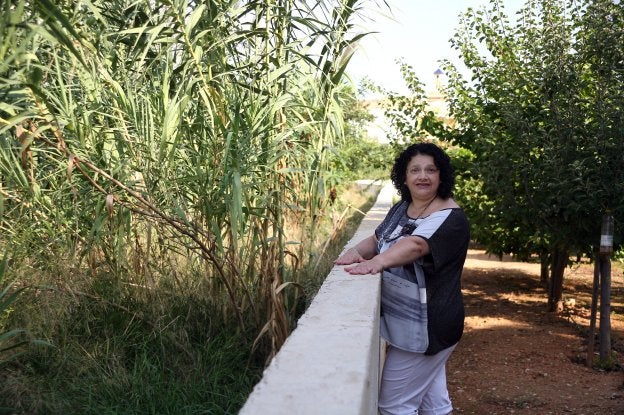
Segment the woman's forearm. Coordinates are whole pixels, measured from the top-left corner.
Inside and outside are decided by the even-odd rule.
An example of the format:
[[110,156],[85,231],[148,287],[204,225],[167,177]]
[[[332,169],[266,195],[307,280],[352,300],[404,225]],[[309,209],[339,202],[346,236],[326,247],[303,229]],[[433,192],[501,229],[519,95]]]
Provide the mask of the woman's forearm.
[[420,237],[410,236],[401,239],[391,247],[375,257],[379,261],[383,268],[391,268],[409,264],[415,261],[419,258],[429,253],[429,247],[426,241]]
[[376,252],[377,246],[377,240],[374,234],[369,237],[363,240],[356,244],[353,248],[365,259],[370,259],[376,255],[377,251]]
[[429,253],[429,247],[426,241],[419,237],[411,236],[413,237],[405,237],[386,250],[382,253],[364,261],[345,268],[346,271],[352,274],[375,274],[380,272],[384,269],[410,264],[417,259]]
[[374,257],[376,253],[376,237],[373,235],[361,241],[346,251],[338,258],[333,262],[337,265],[348,265],[362,262]]

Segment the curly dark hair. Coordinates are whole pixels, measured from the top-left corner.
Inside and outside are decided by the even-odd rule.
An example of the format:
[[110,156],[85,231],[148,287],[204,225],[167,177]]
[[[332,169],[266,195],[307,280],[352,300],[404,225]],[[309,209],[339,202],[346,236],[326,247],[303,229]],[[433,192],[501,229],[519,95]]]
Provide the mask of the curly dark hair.
[[438,168],[440,175],[440,184],[437,193],[439,197],[446,200],[452,196],[452,191],[454,184],[454,170],[451,164],[449,156],[439,147],[432,143],[417,143],[411,145],[402,151],[395,160],[391,173],[391,180],[402,200],[407,202],[411,202],[412,198],[406,183],[407,167],[413,156],[420,155],[428,155],[433,157],[436,168]]

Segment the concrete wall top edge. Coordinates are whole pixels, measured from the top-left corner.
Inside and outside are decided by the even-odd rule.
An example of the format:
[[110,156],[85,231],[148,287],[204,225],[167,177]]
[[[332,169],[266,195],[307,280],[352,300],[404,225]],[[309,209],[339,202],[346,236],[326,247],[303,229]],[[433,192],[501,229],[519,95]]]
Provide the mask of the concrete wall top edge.
[[[238,415],[318,414],[337,415],[376,414],[377,379],[379,366],[379,296],[380,284],[379,275],[353,276],[344,271],[343,267],[335,266],[327,277],[308,309],[298,321],[298,325],[265,371],[262,379],[255,388]],[[393,188],[386,184],[381,190],[375,204],[366,216],[351,241],[345,246],[345,250],[371,234],[383,218],[391,204]]]

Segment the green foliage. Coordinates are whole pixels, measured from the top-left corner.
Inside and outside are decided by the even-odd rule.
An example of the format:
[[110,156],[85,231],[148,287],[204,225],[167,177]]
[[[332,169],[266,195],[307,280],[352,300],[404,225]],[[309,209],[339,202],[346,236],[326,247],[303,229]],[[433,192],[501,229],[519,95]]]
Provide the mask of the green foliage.
[[25,331],[21,329],[6,330],[6,322],[11,311],[12,305],[19,295],[26,287],[11,291],[14,282],[5,282],[5,278],[8,261],[8,256],[6,253],[0,265],[0,365],[19,356],[14,352],[28,343],[20,338]]
[[[462,18],[460,29],[451,41],[472,73],[472,84],[463,80],[454,67],[447,63],[445,69],[449,76],[448,93],[452,112],[459,125],[453,140],[476,155],[472,168],[484,194],[484,204],[469,206],[471,218],[480,231],[474,235],[493,251],[524,255],[557,246],[568,250],[589,253],[598,239],[601,213],[608,208],[618,210],[618,222],[622,217],[622,170],[613,163],[613,156],[624,151],[621,130],[600,129],[600,125],[621,125],[621,116],[616,116],[616,97],[622,77],[614,57],[602,62],[601,71],[594,71],[588,56],[607,56],[593,49],[598,43],[594,35],[600,34],[601,41],[621,42],[618,25],[605,32],[591,17],[595,8],[605,8],[608,2],[599,2],[587,7],[574,7],[563,2],[529,1],[521,11],[516,24],[510,23],[498,1],[493,1],[491,9],[469,10]],[[619,23],[621,7],[613,6],[609,13]]]
[[607,371],[620,370],[621,366],[617,358],[617,353],[614,351],[612,351],[606,359],[603,359],[599,356],[595,356],[593,363],[593,367],[600,370]]
[[25,248],[15,250],[45,268],[49,256],[69,246],[70,261],[108,267],[115,278],[125,278],[133,271],[143,283],[171,266],[171,259],[186,261],[202,269],[226,299],[225,316],[237,319],[242,331],[249,324],[261,327],[263,315],[281,316],[281,330],[269,332],[271,348],[282,343],[288,331],[288,316],[264,310],[281,304],[262,301],[270,291],[297,278],[299,272],[286,266],[288,240],[300,241],[302,247],[314,240],[314,223],[327,198],[328,151],[345,130],[339,98],[340,82],[352,45],[361,36],[348,33],[357,4],[352,1],[316,5],[249,1],[237,6],[228,1],[189,5],[185,0],[160,4],[122,1],[96,2],[74,9],[44,1],[34,1],[31,8],[5,5],[11,18],[3,28],[3,50],[12,50],[11,45],[23,46],[5,60],[2,88],[6,95],[20,98],[2,107],[0,170],[4,208],[1,229]]
[[8,273],[9,256],[7,251],[0,263],[0,367],[16,359],[21,355],[27,352],[30,346],[51,346],[48,342],[33,338],[25,329],[19,328],[9,329],[10,316],[14,309],[14,303],[19,297],[28,287],[24,286],[17,288],[14,287],[15,280],[8,281],[6,277]]
[[389,176],[389,172],[394,162],[394,152],[391,146],[386,143],[380,143],[375,140],[363,137],[356,137],[354,138],[347,138],[339,149],[333,161],[334,166],[333,170],[348,180],[366,179],[381,180],[387,180]]
[[615,245],[622,242],[622,230],[617,224],[624,222],[624,170],[621,165],[624,148],[624,129],[622,113],[624,8],[611,1],[565,1],[528,0],[512,23],[499,0],[491,0],[489,6],[478,9],[469,8],[460,18],[460,26],[450,41],[471,73],[471,80],[464,79],[457,68],[446,60],[442,66],[449,79],[445,91],[454,125],[447,125],[427,112],[423,87],[409,66],[403,63],[400,68],[412,95],[408,97],[389,95],[390,106],[387,114],[395,131],[394,141],[399,144],[430,138],[439,138],[463,149],[453,157],[459,174],[455,195],[470,217],[473,239],[495,254],[511,253],[522,259],[537,253],[544,264],[550,257],[553,273],[550,300],[560,301],[564,268],[570,253],[591,255],[598,243],[602,214],[608,210],[615,215],[616,228]]
[[394,158],[393,151],[387,143],[382,143],[369,137],[366,130],[366,124],[374,121],[374,117],[367,107],[367,103],[363,100],[360,91],[356,92],[350,85],[341,85],[339,98],[345,122],[344,136],[332,147],[329,159],[330,169],[333,177],[338,178],[332,182],[332,186],[341,181],[351,181],[359,179],[372,179],[387,180]]
[[386,95],[385,114],[390,124],[389,138],[398,152],[405,144],[432,138],[444,138],[448,133],[444,121],[428,107],[427,96],[424,89],[424,84],[418,79],[410,65],[400,60],[398,64],[403,78],[410,93],[406,96],[397,94],[391,91],[380,90]]
[[[165,413],[186,414],[234,414],[241,408],[253,386],[260,378],[262,367],[249,364],[250,350],[243,338],[229,334],[222,334],[206,340],[193,342],[194,358],[175,352],[175,346],[166,342],[161,343],[154,337],[140,337],[144,332],[130,325],[115,328],[116,335],[105,342],[94,342],[84,333],[78,339],[82,340],[81,346],[74,342],[69,343],[55,353],[35,355],[23,363],[30,375],[20,389],[16,388],[18,380],[24,382],[24,378],[17,378],[18,371],[9,370],[5,372],[7,382],[1,387],[0,406],[13,406],[18,413],[145,414]],[[126,333],[116,331],[125,328]]]

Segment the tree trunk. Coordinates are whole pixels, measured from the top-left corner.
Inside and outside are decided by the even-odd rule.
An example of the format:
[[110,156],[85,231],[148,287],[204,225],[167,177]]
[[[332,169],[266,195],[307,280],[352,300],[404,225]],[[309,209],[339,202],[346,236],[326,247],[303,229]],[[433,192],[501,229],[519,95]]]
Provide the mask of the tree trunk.
[[568,252],[563,249],[557,248],[553,251],[552,258],[551,277],[550,282],[548,303],[549,305],[549,311],[559,313],[563,310],[562,294],[563,290],[563,281],[564,273],[568,260]]
[[541,281],[545,286],[548,282],[549,272],[549,257],[548,252],[541,252],[540,255],[540,264],[541,266],[540,271],[540,275]]

